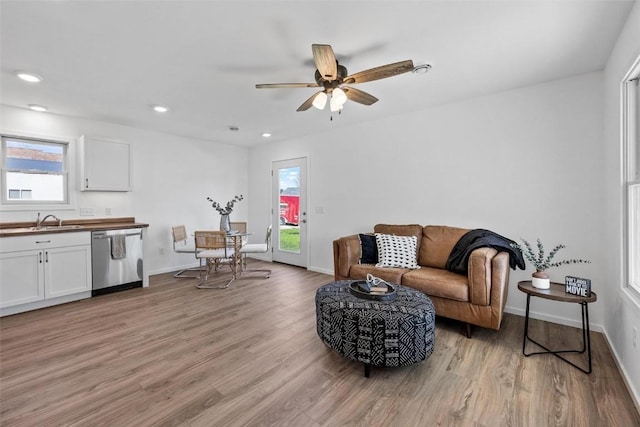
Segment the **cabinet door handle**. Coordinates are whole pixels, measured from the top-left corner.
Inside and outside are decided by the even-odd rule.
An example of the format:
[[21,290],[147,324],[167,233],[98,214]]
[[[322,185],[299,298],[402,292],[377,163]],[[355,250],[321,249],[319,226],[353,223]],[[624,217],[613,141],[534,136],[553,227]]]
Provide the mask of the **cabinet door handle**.
[[42,252],[39,252],[39,263],[42,263]]
[[48,252],[45,252],[45,262],[48,263]]
[[45,240],[47,241],[36,241],[36,244],[50,243],[51,241],[49,240]]
[[88,188],[89,187],[88,182],[88,178],[86,178],[85,181],[85,188]]

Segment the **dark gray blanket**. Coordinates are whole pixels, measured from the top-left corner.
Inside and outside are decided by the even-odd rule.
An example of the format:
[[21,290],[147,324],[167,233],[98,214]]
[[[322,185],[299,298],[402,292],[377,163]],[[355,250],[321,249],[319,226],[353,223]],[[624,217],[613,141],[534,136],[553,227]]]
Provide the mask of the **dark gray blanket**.
[[511,246],[515,242],[498,234],[488,230],[482,229],[474,229],[462,236],[451,251],[446,264],[446,269],[459,274],[467,275],[468,271],[468,260],[471,253],[474,250],[481,247],[490,247],[500,251],[508,252],[510,257],[510,267],[515,270],[518,266],[521,270],[525,270],[525,262],[522,254],[520,250]]

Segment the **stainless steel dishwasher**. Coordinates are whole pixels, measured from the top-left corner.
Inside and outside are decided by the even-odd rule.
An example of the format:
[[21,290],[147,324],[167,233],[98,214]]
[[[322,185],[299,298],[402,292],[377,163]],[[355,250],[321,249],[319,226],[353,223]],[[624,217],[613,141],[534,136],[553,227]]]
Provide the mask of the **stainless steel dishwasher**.
[[92,296],[108,293],[120,290],[142,286],[143,270],[143,243],[142,228],[97,231],[92,231]]

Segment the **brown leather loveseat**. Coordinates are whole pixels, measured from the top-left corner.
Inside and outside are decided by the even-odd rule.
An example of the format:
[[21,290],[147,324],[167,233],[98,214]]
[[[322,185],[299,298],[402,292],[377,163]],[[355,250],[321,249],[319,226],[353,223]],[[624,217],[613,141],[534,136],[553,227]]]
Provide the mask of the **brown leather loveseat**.
[[399,236],[417,236],[417,262],[420,268],[416,269],[385,267],[377,267],[373,264],[360,263],[361,253],[360,236],[356,234],[340,238],[333,242],[335,280],[351,279],[356,280],[366,279],[368,272],[391,283],[397,283],[414,288],[428,295],[433,302],[438,316],[459,320],[466,323],[468,338],[472,325],[499,330],[507,298],[510,266],[509,254],[490,247],[482,247],[472,251],[468,261],[468,272],[466,276],[445,269],[448,257],[458,240],[470,230],[445,226],[397,225],[378,224],[374,228],[374,233],[389,234]]

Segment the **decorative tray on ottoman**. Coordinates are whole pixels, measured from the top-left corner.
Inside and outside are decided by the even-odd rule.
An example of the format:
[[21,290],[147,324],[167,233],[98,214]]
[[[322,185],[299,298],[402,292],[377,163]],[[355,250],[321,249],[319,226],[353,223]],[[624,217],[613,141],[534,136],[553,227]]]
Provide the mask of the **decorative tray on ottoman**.
[[[359,281],[350,282],[349,287],[350,293],[358,298],[368,299],[372,300],[383,301],[394,301],[397,295],[395,287],[387,282],[383,282],[378,285],[386,288],[386,291],[376,291],[368,292],[365,290],[367,286],[367,280],[361,280]],[[360,286],[363,285],[364,289]]]

